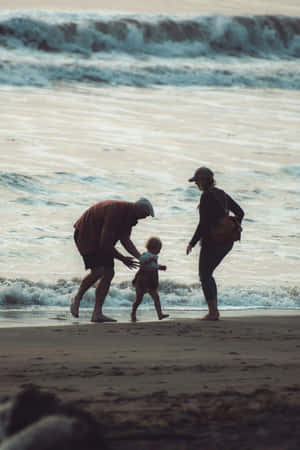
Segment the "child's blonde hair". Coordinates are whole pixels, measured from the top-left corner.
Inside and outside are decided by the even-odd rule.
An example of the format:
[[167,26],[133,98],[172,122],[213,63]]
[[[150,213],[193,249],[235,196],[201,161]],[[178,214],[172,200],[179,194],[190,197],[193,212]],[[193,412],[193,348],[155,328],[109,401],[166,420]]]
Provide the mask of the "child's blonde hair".
[[147,240],[146,245],[146,249],[150,252],[157,250],[159,251],[161,249],[162,245],[162,244],[161,240],[157,237],[151,237]]

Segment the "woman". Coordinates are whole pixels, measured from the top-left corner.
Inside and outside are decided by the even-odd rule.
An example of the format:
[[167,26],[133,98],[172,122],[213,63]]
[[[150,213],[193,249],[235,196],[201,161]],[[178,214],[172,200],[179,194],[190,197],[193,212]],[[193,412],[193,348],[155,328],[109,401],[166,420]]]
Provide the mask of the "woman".
[[193,236],[186,249],[186,254],[189,254],[198,241],[201,241],[201,247],[199,261],[199,276],[202,286],[203,291],[208,307],[208,314],[202,319],[209,320],[219,320],[217,292],[217,287],[213,275],[215,269],[226,255],[233,248],[233,241],[231,240],[224,243],[216,243],[211,236],[212,229],[217,224],[218,220],[228,213],[228,211],[232,211],[240,224],[245,214],[238,204],[227,194],[222,190],[215,187],[214,173],[208,168],[204,167],[200,167],[189,181],[195,182],[199,189],[203,192],[200,199],[200,203],[198,207],[200,215],[200,220]]

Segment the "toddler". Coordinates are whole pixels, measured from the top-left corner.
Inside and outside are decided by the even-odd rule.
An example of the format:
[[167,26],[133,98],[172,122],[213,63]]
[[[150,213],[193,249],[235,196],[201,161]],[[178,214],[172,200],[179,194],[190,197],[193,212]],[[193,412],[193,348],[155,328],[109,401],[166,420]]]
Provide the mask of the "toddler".
[[162,244],[160,239],[156,237],[150,237],[146,243],[147,252],[142,253],[139,259],[140,263],[140,267],[134,278],[133,282],[136,292],[136,298],[132,307],[131,318],[132,322],[136,322],[136,312],[138,307],[141,303],[145,293],[149,293],[153,299],[159,321],[170,316],[162,313],[160,300],[158,292],[159,279],[158,274],[158,270],[167,270],[166,266],[158,264],[158,255],[162,247]]

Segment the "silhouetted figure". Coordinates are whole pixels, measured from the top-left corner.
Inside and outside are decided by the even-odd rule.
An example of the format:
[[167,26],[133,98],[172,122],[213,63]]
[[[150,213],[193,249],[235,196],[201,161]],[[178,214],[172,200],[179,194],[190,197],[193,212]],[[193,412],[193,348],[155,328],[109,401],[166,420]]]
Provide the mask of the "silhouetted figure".
[[140,268],[133,281],[136,292],[136,298],[132,308],[131,317],[132,322],[136,322],[136,312],[143,299],[144,293],[149,293],[153,299],[159,321],[170,316],[162,313],[160,300],[158,292],[159,281],[158,270],[166,270],[167,266],[158,264],[158,255],[162,246],[161,240],[156,237],[150,237],[146,243],[146,247],[147,251],[142,254],[139,259],[140,263]]
[[[118,259],[130,269],[137,267],[139,263],[133,259],[140,257],[140,253],[136,248],[130,238],[132,227],[136,225],[139,219],[143,219],[150,215],[154,216],[153,208],[149,200],[142,198],[135,203],[113,200],[109,200],[98,203],[89,208],[77,221],[74,226],[75,230],[74,237],[77,248],[84,261],[86,269],[90,269],[90,273],[83,279],[76,294],[71,300],[71,304],[70,309],[73,316],[78,318],[80,302],[85,292],[97,281],[96,292],[95,305],[91,320],[93,322],[99,322],[116,321],[103,314],[102,309],[104,302],[114,276],[114,259]],[[119,240],[123,246],[133,257],[128,257],[121,254],[115,247]]]
[[199,276],[202,286],[203,291],[208,307],[208,314],[202,319],[209,320],[219,320],[217,288],[213,273],[216,268],[233,247],[233,240],[221,243],[214,241],[212,237],[212,231],[220,219],[230,211],[234,213],[237,221],[241,223],[244,213],[238,204],[227,194],[222,190],[215,187],[214,173],[208,168],[204,167],[200,167],[195,173],[193,177],[188,180],[195,183],[202,192],[199,207],[200,221],[191,240],[188,245],[186,250],[187,256],[193,248],[200,240],[201,246],[199,261]]

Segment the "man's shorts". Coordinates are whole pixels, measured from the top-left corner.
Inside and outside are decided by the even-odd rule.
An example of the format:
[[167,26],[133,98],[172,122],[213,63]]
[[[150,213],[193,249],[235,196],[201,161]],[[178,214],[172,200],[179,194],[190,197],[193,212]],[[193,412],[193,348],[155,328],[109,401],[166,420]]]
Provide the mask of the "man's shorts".
[[[85,265],[85,269],[91,269],[100,267],[113,268],[114,266],[114,260],[112,256],[110,255],[106,255],[104,252],[98,251],[97,252],[84,255],[81,255],[83,259]],[[76,244],[77,246],[77,234],[75,229],[74,238]]]

